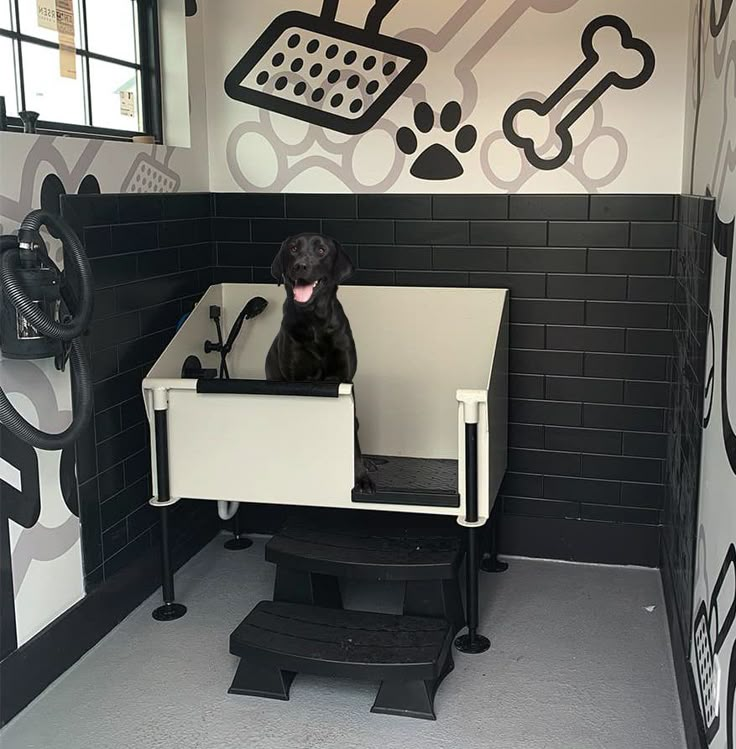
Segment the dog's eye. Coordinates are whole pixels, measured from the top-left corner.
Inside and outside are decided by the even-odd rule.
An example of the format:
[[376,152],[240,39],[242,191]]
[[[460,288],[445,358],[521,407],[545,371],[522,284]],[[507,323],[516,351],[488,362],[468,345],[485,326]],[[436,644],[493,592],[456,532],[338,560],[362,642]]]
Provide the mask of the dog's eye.
[[290,253],[295,254],[297,251],[297,247],[295,246],[290,246],[289,249]]
[[326,253],[326,251],[324,247],[319,247],[317,251],[317,254],[321,257],[323,257]]

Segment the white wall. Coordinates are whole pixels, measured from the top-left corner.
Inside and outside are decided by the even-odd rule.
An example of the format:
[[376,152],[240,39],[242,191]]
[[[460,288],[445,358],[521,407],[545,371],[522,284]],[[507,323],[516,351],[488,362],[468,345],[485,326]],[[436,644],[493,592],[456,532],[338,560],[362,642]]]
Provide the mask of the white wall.
[[[67,193],[76,193],[83,179],[90,174],[96,178],[103,193],[158,190],[162,184],[142,185],[135,180],[143,167],[150,167],[154,173],[168,178],[174,190],[196,191],[208,189],[206,128],[200,115],[204,108],[201,14],[187,19],[187,51],[193,118],[190,135],[192,147],[187,149],[79,139],[0,133],[0,233],[12,233],[27,213],[40,205],[40,188],[47,175],[55,174],[59,177]],[[60,478],[60,453],[37,451],[38,468],[41,496],[41,515],[34,527],[26,528],[10,520],[10,527],[18,645],[24,643],[83,596],[83,587],[79,523],[64,501]],[[68,373],[57,373],[51,361],[7,361],[0,356],[0,384],[16,407],[33,423],[48,431],[61,431],[68,423],[71,405]],[[0,492],[11,486],[23,492],[18,468],[2,458],[3,450],[0,445]]]
[[[319,33],[303,32],[296,51],[303,53],[308,40],[316,38],[322,45],[298,74],[287,71],[287,93],[302,79],[311,84],[305,95],[285,98],[272,87],[281,74],[276,72],[263,87],[253,80],[260,71],[274,71],[270,62],[294,31],[284,31],[271,48],[254,43],[276,18],[293,9],[312,16],[320,13],[321,1],[245,3],[240,0],[221,0],[204,4],[210,153],[210,182],[212,191],[250,190],[316,192],[679,192],[681,184],[687,33],[687,3],[668,0],[459,0],[447,3],[401,0],[386,18],[381,31],[393,39],[410,40],[426,51],[427,66],[374,125],[353,136],[340,131],[340,123],[311,124],[304,120],[343,110],[356,97],[340,82],[310,114],[297,106],[335,65],[323,57],[328,35],[342,32],[332,24],[318,21]],[[545,101],[584,60],[580,38],[590,22],[609,13],[623,19],[654,52],[655,68],[647,82],[631,91],[610,87],[570,129],[574,144],[571,156],[557,169],[536,169],[505,136],[502,125],[506,110],[523,96]],[[531,135],[544,142],[553,126],[613,69],[631,77],[643,68],[640,52],[623,53],[619,32],[609,27],[594,38],[602,57],[589,76],[577,83],[548,117],[516,119]],[[262,58],[246,81],[250,88],[279,94],[257,106],[230,97],[224,90],[224,79],[247,52]],[[462,104],[461,126],[470,125],[476,134],[456,148],[456,130],[446,133],[437,123],[438,115],[449,100]],[[342,0],[337,20],[362,28],[371,1]],[[435,126],[425,134],[414,123],[415,106],[426,101],[435,112]],[[367,86],[373,75],[362,70],[365,49],[354,64],[340,63],[341,82],[358,72]],[[536,149],[546,160],[560,152],[553,139]],[[327,102],[337,90],[350,95],[338,111]],[[386,41],[348,30],[363,43],[381,47]],[[325,65],[322,74],[312,78],[307,71],[315,61]],[[402,153],[401,144],[416,137],[416,152]],[[425,160],[416,161],[429,145],[435,148]],[[269,111],[281,101],[288,114]]]
[[[705,391],[705,414],[709,414],[704,431],[700,505],[695,577],[694,616],[703,603],[709,618],[711,642],[724,639],[716,656],[722,670],[718,724],[710,746],[719,749],[734,746],[733,726],[729,726],[736,690],[736,629],[728,616],[729,609],[736,604],[736,565],[726,560],[730,545],[736,542],[736,423],[736,270],[734,266],[734,220],[736,216],[736,50],[736,15],[730,3],[711,3],[695,0],[691,4],[691,39],[688,80],[688,116],[684,169],[684,187],[698,194],[712,193],[716,199],[716,243],[712,254],[711,305],[712,344],[709,348],[707,371],[713,374],[712,385]],[[696,685],[700,681],[699,652],[694,646],[691,658]],[[720,586],[718,580],[722,569],[726,573]],[[711,32],[711,11],[716,23]],[[703,32],[698,43],[698,28]],[[727,19],[719,30],[721,18]]]

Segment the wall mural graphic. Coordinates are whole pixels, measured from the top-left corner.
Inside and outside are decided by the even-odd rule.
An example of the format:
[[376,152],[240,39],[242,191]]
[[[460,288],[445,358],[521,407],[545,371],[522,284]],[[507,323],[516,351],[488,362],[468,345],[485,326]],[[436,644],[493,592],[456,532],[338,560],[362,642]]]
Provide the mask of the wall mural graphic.
[[[733,262],[736,221],[736,43],[732,21],[733,0],[695,0],[692,22],[691,77],[691,105],[693,112],[692,158],[689,162],[692,189],[716,198],[711,280],[711,307],[708,322],[708,343],[704,392],[704,436],[697,560],[695,571],[694,617],[690,658],[708,744],[718,749],[736,749],[736,639],[733,624],[736,617],[736,502],[736,365],[734,333],[736,329],[736,273]],[[722,560],[713,586],[710,559]]]
[[[20,177],[20,187],[17,200],[0,193],[0,216],[11,221],[12,225],[6,228],[0,222],[0,232],[6,232],[16,227],[29,212],[39,205],[42,194],[48,205],[54,206],[52,196],[55,191],[60,195],[65,191],[65,184],[70,191],[81,191],[82,185],[91,186],[91,182],[84,182],[90,167],[105,142],[98,140],[92,140],[87,142],[74,166],[70,169],[60,151],[55,145],[55,138],[38,138],[25,159]],[[45,168],[52,168],[55,179],[47,182],[45,190],[40,189],[36,199],[36,180],[38,175]],[[58,212],[58,202],[55,208]]]
[[[483,134],[474,115],[483,88],[494,84],[485,76],[481,85],[476,69],[528,13],[560,14],[576,6],[579,0],[514,0],[506,5],[482,0],[465,0],[438,31],[413,28],[389,35],[380,30],[400,0],[377,0],[361,26],[335,20],[340,0],[323,0],[320,15],[290,10],[275,17],[225,74],[224,89],[229,99],[255,107],[254,120],[238,122],[227,134],[226,163],[231,177],[242,190],[282,191],[308,170],[320,169],[334,176],[350,191],[387,191],[407,174],[419,181],[450,181],[465,175],[471,162],[491,185],[503,191],[516,191],[541,171],[562,170],[586,191],[596,192],[617,180],[626,166],[629,150],[623,131],[605,123],[605,105],[613,88],[620,94],[645,86],[655,71],[655,52],[648,42],[638,37],[627,21],[617,15],[602,15],[586,22],[580,36],[584,59],[550,95],[524,91],[509,101],[503,116]],[[275,166],[268,181],[256,180],[238,153],[255,135],[270,145]],[[369,142],[376,145],[381,134],[391,135],[395,151],[385,156],[383,165],[374,164],[367,182],[354,162],[356,150],[364,157],[361,137],[377,136]],[[282,136],[279,115],[309,124],[298,143]],[[516,175],[498,167],[512,160],[509,149],[522,157]],[[433,87],[440,91],[454,87],[460,96],[437,101]],[[605,153],[604,166],[597,166],[591,154]],[[411,122],[406,122],[402,102],[411,104]]]
[[[537,169],[548,170],[558,169],[570,159],[574,148],[574,140],[571,128],[611,87],[627,90],[641,87],[651,78],[655,67],[655,53],[647,43],[634,37],[628,24],[621,18],[611,15],[598,17],[585,28],[581,41],[584,60],[556,90],[545,99],[523,98],[511,105],[504,116],[503,130],[509,142],[523,150],[526,160]],[[620,34],[622,58],[630,51],[641,58],[641,64],[637,61],[628,75],[618,72],[611,61],[597,49],[596,36],[600,31],[613,28]],[[543,147],[538,147],[532,135],[526,135],[516,118],[528,113],[534,125],[534,117],[546,119],[556,112],[557,123],[552,130],[557,138],[551,144],[549,138]],[[571,108],[567,110],[562,106],[566,96],[577,87],[588,92]],[[534,133],[535,127],[530,127],[530,133]],[[547,157],[549,150],[553,155]]]
[[[52,452],[26,450],[21,453],[3,433],[0,439],[0,658],[22,645],[84,596],[83,566],[79,520],[79,503],[74,449]],[[41,206],[58,212],[60,197],[65,194],[208,190],[207,153],[204,127],[193,127],[191,149],[85,139],[0,133],[0,159],[3,183],[0,187],[0,233],[12,233],[30,211]],[[0,380],[8,396],[25,417],[46,431],[59,432],[69,424],[71,400],[68,374],[56,371],[53,360],[29,361],[0,359]],[[202,16],[195,0],[186,0],[186,53],[192,84],[190,94],[194,111],[204,111]],[[53,260],[61,261],[60,242],[49,234],[44,237]],[[27,511],[36,506],[32,517]]]
[[[620,130],[604,125],[603,103],[599,100],[592,103],[589,111],[592,115],[589,132],[578,143],[573,145],[570,158],[559,168],[570,175],[590,192],[595,192],[614,181],[623,171],[627,163],[628,151],[627,141]],[[512,193],[520,191],[537,173],[537,169],[526,159],[520,159],[518,174],[511,178],[505,178],[493,169],[491,153],[495,145],[501,142],[508,142],[505,133],[499,129],[490,135],[482,146],[482,166],[487,179],[495,186]],[[567,95],[556,109],[551,113],[546,124],[547,128],[546,136],[539,150],[541,154],[546,154],[552,150],[557,139],[556,129],[564,113],[575,107],[577,103],[586,97],[587,91],[574,91]],[[617,155],[611,162],[608,170],[597,176],[586,174],[585,166],[590,160],[589,154],[594,151],[600,142],[613,143]],[[538,100],[544,96],[537,92],[529,92],[523,97]]]
[[[82,593],[82,579],[78,497],[74,447],[55,453],[36,451],[21,444],[3,430],[0,441],[0,575],[0,658],[4,657],[39,629],[31,620],[38,617],[40,627],[47,623],[42,612],[19,611],[19,602],[32,606],[39,595],[26,592],[26,585],[39,585],[38,564],[52,565],[75,554],[78,558],[76,579],[66,580],[58,588],[69,587],[72,604]],[[70,193],[91,195],[101,193],[100,179],[92,170],[94,164],[108,171],[109,163],[100,161],[106,149],[121,147],[101,140],[77,141],[70,158],[61,152],[62,141],[52,137],[34,138],[15,180],[7,180],[17,191],[15,196],[0,195],[0,229],[3,233],[12,231],[29,212],[38,206],[58,214],[61,196]],[[0,360],[0,371],[3,387],[13,402],[24,409],[29,418],[45,431],[58,432],[67,426],[71,417],[68,376],[55,370],[53,361]],[[137,147],[107,192],[175,191],[180,188],[182,177],[169,165],[175,149],[154,146],[146,151]],[[60,242],[47,235],[49,253],[58,263],[62,260]],[[69,561],[65,561],[63,574],[70,570]]]
[[377,0],[368,15],[364,29],[336,22],[338,0],[324,0],[320,16],[294,11],[278,16],[232,70],[225,80],[225,90],[231,98],[343,133],[358,134],[367,132],[390,108],[426,66],[427,56],[423,48],[410,42],[380,34],[381,23],[399,0]]
[[[410,173],[417,178],[429,180],[437,180],[452,179],[463,174],[464,170],[456,155],[443,144],[434,142],[423,149],[411,165]],[[477,131],[473,125],[467,124],[460,126],[462,115],[461,105],[457,102],[451,100],[442,109],[439,120],[442,130],[453,135],[454,150],[459,154],[465,154],[472,150],[477,141]],[[420,134],[429,134],[435,126],[435,115],[428,103],[420,102],[414,110],[414,125]],[[411,128],[402,127],[397,131],[396,139],[399,149],[408,156],[415,154],[418,148],[417,134]]]
[[729,392],[729,388],[736,389],[733,356],[734,347],[730,343],[732,324],[736,328],[732,315],[731,295],[736,283],[733,267],[734,243],[736,219],[727,224],[716,218],[714,242],[715,251],[726,260],[723,317],[723,331],[720,351],[721,359],[721,393],[722,425],[725,451],[732,471],[736,474],[736,418],[731,419],[731,409],[735,406],[734,399]]
[[715,394],[715,363],[714,359],[715,345],[715,335],[712,312],[708,318],[708,324],[706,364],[705,405],[703,423],[703,428],[707,429],[709,425],[713,407],[713,402]]
[[729,14],[733,5],[733,0],[722,0],[722,4],[719,12],[716,0],[711,0],[710,11],[710,29],[713,37],[718,37],[723,30],[728,19]]
[[38,462],[36,451],[22,442],[4,427],[0,425],[0,443],[2,450],[0,457],[0,466],[7,479],[0,478],[0,661],[16,648],[18,644],[16,629],[14,583],[11,556],[10,520],[26,528],[34,526],[40,515],[41,505]]
[[[0,522],[0,551],[3,579],[0,588],[2,620],[0,626],[3,632],[0,657],[4,657],[17,646],[15,599],[21,589],[33,562],[50,561],[63,556],[79,545],[78,507],[74,449],[66,449],[60,454],[42,454],[23,444],[3,428],[0,443],[0,461],[5,464],[4,479],[0,479],[0,488],[3,498]],[[99,181],[88,170],[102,147],[102,141],[91,141],[87,143],[73,168],[69,169],[64,158],[54,145],[54,139],[40,138],[32,147],[25,161],[17,200],[0,194],[0,215],[17,225],[35,206],[59,214],[61,196],[67,194],[67,190],[81,194],[100,194]],[[72,413],[61,406],[54,382],[62,376],[33,361],[2,361],[2,385],[11,398],[33,404],[32,418],[42,429],[60,432],[68,423]],[[47,524],[41,520],[42,493],[50,503],[54,495],[59,495],[67,509],[66,518],[59,523]],[[55,476],[56,486],[48,484],[48,477],[42,491],[41,467],[48,464],[47,472]],[[10,519],[24,528],[15,535],[11,553]],[[49,252],[57,261],[61,260],[59,243],[50,243]],[[36,182],[45,168],[55,170],[45,175],[39,189]],[[9,480],[16,475],[20,476],[18,485]]]
[[702,600],[695,616],[694,625],[694,640],[693,644],[697,669],[696,685],[698,689],[702,714],[704,718],[707,739],[709,744],[717,733],[720,725],[719,706],[719,684],[722,680],[721,669],[717,656],[730,632],[736,617],[736,548],[731,544],[722,565],[711,595],[709,606]]
[[[124,193],[146,193],[155,192],[164,193],[177,192],[181,184],[181,176],[170,167],[170,161],[175,151],[174,148],[153,145],[150,154],[142,152],[137,155],[121,185],[119,192]],[[158,156],[158,150],[164,150],[166,156],[161,160]]]

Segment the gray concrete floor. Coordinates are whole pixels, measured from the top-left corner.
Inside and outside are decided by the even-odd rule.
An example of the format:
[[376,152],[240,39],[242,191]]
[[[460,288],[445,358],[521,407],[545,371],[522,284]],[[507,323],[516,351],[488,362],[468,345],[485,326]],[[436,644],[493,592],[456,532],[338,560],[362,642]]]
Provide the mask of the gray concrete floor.
[[[177,577],[177,597],[190,608],[186,617],[174,623],[157,623],[149,616],[159,597],[149,599],[0,733],[2,749],[443,749],[685,749],[658,572],[651,570],[578,565],[513,559],[507,574],[482,576],[482,628],[492,639],[492,650],[480,656],[455,655],[456,668],[441,685],[436,698],[437,722],[370,714],[377,684],[301,676],[294,681],[289,703],[226,694],[238,661],[228,653],[228,636],[256,602],[270,597],[274,568],[263,560],[263,538],[246,552],[226,552],[219,537],[191,561]],[[345,605],[390,610],[400,600],[400,590],[364,586],[346,592]]]

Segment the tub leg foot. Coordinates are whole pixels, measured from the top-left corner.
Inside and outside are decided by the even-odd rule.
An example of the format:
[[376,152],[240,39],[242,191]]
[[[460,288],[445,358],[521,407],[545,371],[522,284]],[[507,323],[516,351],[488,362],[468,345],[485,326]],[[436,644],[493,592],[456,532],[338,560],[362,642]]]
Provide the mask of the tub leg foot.
[[478,633],[479,613],[478,566],[478,541],[479,529],[471,526],[468,530],[468,544],[466,560],[466,583],[467,633],[455,639],[455,647],[461,652],[468,654],[476,654],[484,652],[490,648],[490,643],[489,639]]
[[241,535],[240,520],[240,506],[239,506],[233,518],[233,538],[230,539],[223,544],[224,548],[228,550],[235,551],[244,550],[249,548],[253,545],[253,541],[247,537]]

